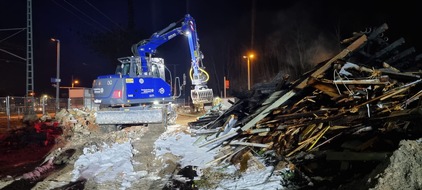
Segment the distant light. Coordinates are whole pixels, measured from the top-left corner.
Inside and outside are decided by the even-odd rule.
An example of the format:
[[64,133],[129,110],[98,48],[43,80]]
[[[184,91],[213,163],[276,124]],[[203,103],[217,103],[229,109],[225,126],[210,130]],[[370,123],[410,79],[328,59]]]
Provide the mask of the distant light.
[[243,58],[247,59],[250,58],[252,58],[250,59],[254,58],[254,54],[249,54],[248,56],[244,55]]

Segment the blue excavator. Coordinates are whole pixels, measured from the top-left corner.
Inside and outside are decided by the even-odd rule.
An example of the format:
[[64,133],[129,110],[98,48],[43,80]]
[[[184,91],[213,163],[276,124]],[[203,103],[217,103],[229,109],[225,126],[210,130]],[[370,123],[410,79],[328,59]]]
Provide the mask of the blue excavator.
[[[173,122],[177,116],[173,108],[175,99],[180,96],[181,88],[186,85],[185,75],[182,82],[179,77],[175,77],[174,84],[172,79],[166,80],[166,66],[163,59],[158,57],[154,57],[158,47],[178,36],[183,36],[187,38],[191,55],[189,76],[193,87],[191,91],[191,100],[194,105],[204,105],[213,101],[213,90],[207,87],[207,82],[209,79],[209,75],[205,70],[202,62],[203,56],[200,47],[196,29],[196,24],[194,18],[187,14],[182,19],[153,34],[150,38],[142,40],[132,46],[132,50],[133,56],[118,58],[120,63],[117,67],[115,74],[98,76],[93,82],[92,91],[93,91],[94,103],[99,104],[99,108],[96,114],[96,123],[102,125],[112,125],[119,126],[127,124],[145,124],[154,123]],[[179,87],[179,96],[172,92],[172,85]]]

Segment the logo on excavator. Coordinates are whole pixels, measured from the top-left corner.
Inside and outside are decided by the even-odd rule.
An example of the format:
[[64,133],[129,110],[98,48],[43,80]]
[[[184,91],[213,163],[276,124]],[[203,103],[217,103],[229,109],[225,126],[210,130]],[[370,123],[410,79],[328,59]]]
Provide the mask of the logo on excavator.
[[154,91],[154,89],[141,89],[141,94],[146,94],[155,92]]
[[159,91],[160,94],[164,94],[165,91],[164,88],[160,88]]
[[104,89],[102,88],[93,88],[93,92],[96,94],[100,94],[104,92]]

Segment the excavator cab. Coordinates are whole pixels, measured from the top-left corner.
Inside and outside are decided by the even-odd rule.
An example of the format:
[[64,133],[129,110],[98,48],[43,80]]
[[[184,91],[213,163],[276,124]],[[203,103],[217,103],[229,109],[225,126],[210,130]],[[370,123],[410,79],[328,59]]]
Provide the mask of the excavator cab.
[[130,64],[131,63],[124,63],[120,65],[119,64],[116,68],[116,70],[115,74],[120,75],[120,74],[123,75],[127,75],[129,74]]

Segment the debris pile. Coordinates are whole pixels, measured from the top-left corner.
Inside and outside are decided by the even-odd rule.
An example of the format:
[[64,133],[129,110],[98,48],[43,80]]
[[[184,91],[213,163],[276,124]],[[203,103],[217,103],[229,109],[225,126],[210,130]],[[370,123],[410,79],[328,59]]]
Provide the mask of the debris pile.
[[[419,69],[422,54],[416,55],[414,47],[402,50],[403,38],[390,43],[384,33],[388,28],[387,23],[365,32],[357,32],[351,37],[340,42],[345,48],[332,58],[319,64],[296,81],[288,82],[289,76],[277,76],[271,83],[256,85],[248,94],[238,95],[238,100],[224,113],[203,127],[214,132],[206,137],[207,141],[200,146],[213,144],[217,147],[221,146],[221,154],[214,162],[229,161],[244,168],[244,158],[250,158],[249,154],[268,157],[267,161],[276,160],[275,165],[281,160],[299,173],[311,174],[314,178],[307,181],[326,181],[338,177],[351,177],[353,172],[345,172],[347,176],[336,175],[339,170],[351,171],[357,168],[374,169],[365,165],[376,163],[389,157],[398,146],[398,142],[403,139],[415,139],[422,136],[421,130],[417,123],[422,114],[420,99],[422,92],[422,73]],[[323,163],[317,160],[332,161]]]
[[82,137],[89,135],[94,132],[98,132],[99,128],[95,121],[95,111],[87,109],[71,109],[67,110],[63,109],[56,114],[55,118],[63,127],[63,137],[67,140],[71,138],[75,138]]

